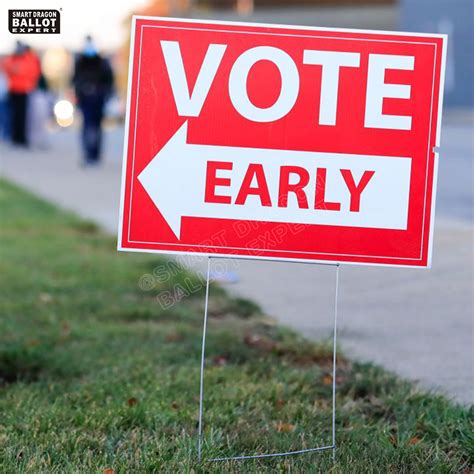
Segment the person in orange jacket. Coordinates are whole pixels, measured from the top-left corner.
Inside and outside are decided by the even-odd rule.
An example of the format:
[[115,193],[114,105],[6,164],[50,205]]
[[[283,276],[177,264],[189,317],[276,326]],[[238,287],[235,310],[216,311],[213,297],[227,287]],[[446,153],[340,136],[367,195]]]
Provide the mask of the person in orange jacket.
[[27,46],[20,42],[17,42],[14,53],[6,58],[3,64],[3,68],[8,78],[8,85],[10,106],[11,122],[11,136],[13,144],[27,146],[28,140],[26,129],[28,106],[28,97],[31,92],[36,89],[41,72],[40,61],[36,54]]

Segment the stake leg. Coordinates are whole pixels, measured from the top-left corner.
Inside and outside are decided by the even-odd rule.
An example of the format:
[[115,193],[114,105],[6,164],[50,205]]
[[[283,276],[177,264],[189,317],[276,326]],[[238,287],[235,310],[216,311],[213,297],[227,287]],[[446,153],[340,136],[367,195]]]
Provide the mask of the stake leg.
[[206,292],[205,295],[204,319],[203,326],[202,346],[201,355],[200,380],[200,393],[199,410],[198,433],[198,460],[200,464],[202,457],[202,434],[203,428],[202,424],[203,408],[204,386],[204,377],[205,355],[206,334],[207,330],[208,308],[210,276],[210,271],[211,257],[208,257],[207,264]]
[[333,462],[335,462],[336,450],[336,372],[337,352],[336,354],[337,346],[337,327],[338,305],[339,276],[339,264],[337,264],[336,269],[335,299],[334,306],[334,318],[333,341],[333,363],[332,386],[332,430]]

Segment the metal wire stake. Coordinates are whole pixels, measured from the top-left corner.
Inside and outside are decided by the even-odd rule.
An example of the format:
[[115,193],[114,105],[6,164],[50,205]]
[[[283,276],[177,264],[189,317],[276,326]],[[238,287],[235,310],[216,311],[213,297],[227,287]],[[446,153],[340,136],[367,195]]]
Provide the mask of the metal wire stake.
[[199,410],[198,433],[198,460],[200,464],[202,455],[202,424],[203,406],[204,384],[204,375],[205,355],[206,333],[207,329],[208,309],[209,292],[210,276],[210,269],[211,257],[208,257],[207,273],[206,286],[205,303],[204,314],[203,333],[202,340],[201,361],[200,376],[200,395]]
[[332,430],[333,462],[335,462],[336,450],[336,361],[337,329],[338,303],[339,277],[339,264],[337,264],[336,269],[335,301],[334,304],[334,322],[333,345],[333,358],[332,391]]
[[[253,459],[286,456],[327,450],[331,449],[333,453],[333,462],[335,462],[336,448],[336,368],[337,356],[336,352],[337,340],[338,293],[339,291],[339,270],[340,264],[336,264],[335,300],[334,309],[333,355],[332,388],[332,441],[331,445],[293,451],[274,453],[248,455],[227,457],[221,457],[210,459],[208,461],[220,461]],[[208,307],[210,280],[211,255],[208,260],[205,301],[203,330],[201,359],[200,382],[199,416],[198,431],[198,461],[201,462],[202,458],[202,450],[203,428],[202,420],[203,416],[204,380],[205,358],[205,352],[208,312]]]

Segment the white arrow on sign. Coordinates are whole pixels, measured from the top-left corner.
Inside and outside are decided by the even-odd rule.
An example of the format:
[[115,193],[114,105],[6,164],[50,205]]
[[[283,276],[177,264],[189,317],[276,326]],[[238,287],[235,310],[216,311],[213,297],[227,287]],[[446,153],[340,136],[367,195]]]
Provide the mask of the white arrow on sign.
[[[411,158],[265,149],[191,144],[187,143],[187,122],[185,122],[167,143],[154,157],[139,175],[138,179],[179,240],[182,217],[201,217],[205,218],[326,225],[405,230],[407,226],[408,204],[411,168]],[[287,207],[279,207],[279,179],[281,166],[297,166],[307,170],[311,178],[304,190],[309,204],[308,209],[300,209],[295,193],[289,193]],[[244,204],[234,204],[248,167],[250,163],[262,164],[271,200],[271,206],[263,206],[259,196],[249,195]],[[217,178],[230,178],[230,186],[215,186],[215,195],[231,196],[230,204],[205,202],[207,164],[211,161],[232,163],[232,169],[218,169]],[[341,174],[341,169],[349,169],[357,185],[365,171],[371,170],[375,173],[361,195],[359,212],[350,211],[350,192]],[[342,203],[339,211],[314,208],[317,168],[327,169],[325,201]],[[292,184],[298,181],[298,176],[294,176]]]

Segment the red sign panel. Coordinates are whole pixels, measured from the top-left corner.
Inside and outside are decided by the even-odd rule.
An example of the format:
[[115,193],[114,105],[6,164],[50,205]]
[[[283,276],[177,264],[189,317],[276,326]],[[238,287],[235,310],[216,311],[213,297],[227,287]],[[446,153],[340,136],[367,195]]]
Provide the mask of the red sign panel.
[[413,266],[430,266],[438,156],[435,149],[439,144],[446,37],[441,35],[343,30],[137,17],[133,19],[119,237],[119,250],[173,253],[193,253],[274,259]]

